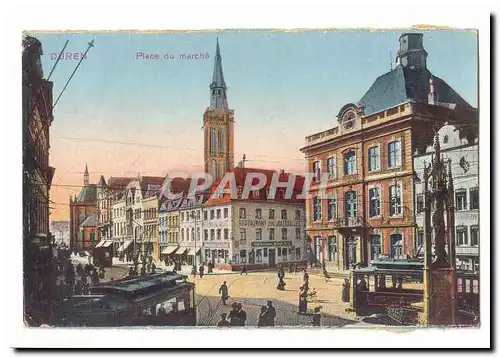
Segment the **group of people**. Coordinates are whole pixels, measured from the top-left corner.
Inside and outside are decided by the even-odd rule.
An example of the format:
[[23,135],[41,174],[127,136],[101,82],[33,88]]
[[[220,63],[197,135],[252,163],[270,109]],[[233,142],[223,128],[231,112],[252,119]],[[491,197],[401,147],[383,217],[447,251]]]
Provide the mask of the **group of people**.
[[[128,276],[130,277],[134,277],[140,275],[144,275],[147,273],[155,273],[157,268],[155,264],[151,255],[150,256],[140,255],[142,256],[136,255],[134,255],[132,261],[133,261],[133,265],[129,270]],[[141,262],[141,267],[139,270],[139,259]]]
[[[243,307],[241,303],[234,302],[231,306],[231,310],[229,314],[223,313],[220,316],[221,318],[217,325],[219,327],[241,327],[246,325],[247,314]],[[272,305],[272,301],[268,301],[266,306],[262,306],[258,321],[258,327],[275,326],[276,308]]]
[[221,319],[216,326],[221,327],[232,326],[230,327],[244,326],[246,325],[247,315],[246,311],[243,308],[242,304],[234,302],[231,306],[231,310],[229,314],[223,313],[221,315]]

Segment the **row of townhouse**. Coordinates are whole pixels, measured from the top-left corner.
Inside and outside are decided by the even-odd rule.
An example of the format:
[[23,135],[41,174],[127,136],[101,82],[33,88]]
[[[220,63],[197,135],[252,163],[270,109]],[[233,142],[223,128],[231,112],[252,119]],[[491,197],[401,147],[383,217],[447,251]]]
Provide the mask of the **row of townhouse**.
[[[227,193],[217,197],[213,195],[220,181],[214,184],[210,191],[198,193],[194,198],[184,198],[165,200],[160,207],[161,253],[174,261],[180,261],[195,264],[213,262],[215,266],[233,269],[244,265],[254,269],[272,267],[294,263],[303,263],[307,260],[308,254],[305,238],[305,212],[304,201],[296,198],[302,192],[303,178],[297,178],[291,199],[285,199],[284,192],[279,190],[273,199],[268,198],[269,188],[274,171],[268,170],[237,167],[232,170],[238,190],[238,198],[233,198]],[[241,197],[242,189],[248,175],[257,173],[264,174],[269,180],[264,188],[252,191],[247,199]],[[280,172],[281,181],[287,181],[288,173]]]

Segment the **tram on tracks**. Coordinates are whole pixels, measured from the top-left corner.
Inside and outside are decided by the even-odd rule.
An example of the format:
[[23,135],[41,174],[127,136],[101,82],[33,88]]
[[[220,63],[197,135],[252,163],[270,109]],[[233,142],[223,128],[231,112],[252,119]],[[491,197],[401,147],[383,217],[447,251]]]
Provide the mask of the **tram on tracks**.
[[102,283],[91,288],[91,294],[75,296],[65,300],[57,307],[54,313],[54,325],[66,327],[108,327],[131,326],[196,326],[195,284],[187,281],[187,276],[171,272],[165,272],[157,274],[149,274],[133,278],[129,278]]

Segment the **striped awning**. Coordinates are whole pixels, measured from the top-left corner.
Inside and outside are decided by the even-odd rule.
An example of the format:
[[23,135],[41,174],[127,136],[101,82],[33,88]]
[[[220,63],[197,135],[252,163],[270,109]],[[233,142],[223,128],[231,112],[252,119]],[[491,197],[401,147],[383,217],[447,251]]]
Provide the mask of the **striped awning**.
[[168,246],[160,253],[163,254],[172,254],[177,251],[178,247],[179,246]]
[[101,240],[95,247],[96,248],[102,247],[106,241],[105,240]]
[[132,240],[127,240],[118,248],[118,252],[121,252],[127,249],[128,247],[132,242]]
[[111,240],[102,240],[94,247],[97,248],[103,247],[106,248],[112,245],[113,243],[113,241]]
[[181,255],[186,254],[189,250],[189,248],[183,247],[181,247],[176,253],[176,254]]

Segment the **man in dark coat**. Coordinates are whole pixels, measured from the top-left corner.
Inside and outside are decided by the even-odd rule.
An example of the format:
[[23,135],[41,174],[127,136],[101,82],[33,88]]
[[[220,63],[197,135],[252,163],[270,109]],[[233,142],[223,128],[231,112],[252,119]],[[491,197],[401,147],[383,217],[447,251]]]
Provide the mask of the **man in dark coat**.
[[246,265],[243,265],[240,275],[246,274],[247,276],[248,274]]
[[276,309],[275,308],[272,304],[272,301],[267,301],[267,306],[268,306],[267,310],[267,314],[269,321],[269,326],[275,326]]
[[259,316],[258,322],[257,326],[260,327],[270,326],[269,321],[268,311],[266,306],[262,306],[261,309]]
[[239,314],[240,326],[245,326],[246,320],[247,320],[247,316],[246,312],[242,307],[242,305],[243,304],[239,303],[237,305],[238,312]]
[[235,302],[233,302],[231,311],[230,311],[228,316],[230,324],[232,327],[237,326],[241,326],[241,317],[238,308],[238,304]]
[[199,272],[200,278],[202,278],[204,274],[204,266],[202,263],[199,268]]
[[223,305],[227,305],[227,303],[226,303],[229,297],[228,291],[228,287],[226,283],[226,281],[225,280],[219,289],[219,294],[221,295],[221,299],[223,303]]
[[230,322],[226,319],[227,315],[226,313],[222,313],[220,316],[221,318],[222,319],[218,322],[217,327],[227,327],[231,326]]
[[319,327],[320,325],[321,327],[321,318],[320,307],[316,307],[314,308],[313,321],[313,326]]

